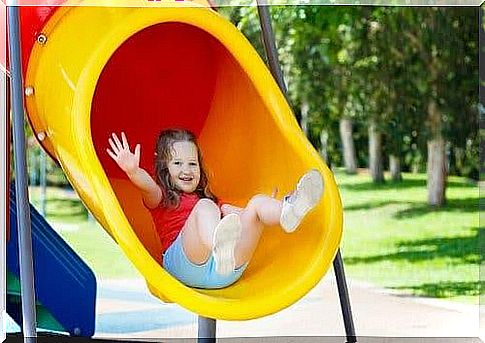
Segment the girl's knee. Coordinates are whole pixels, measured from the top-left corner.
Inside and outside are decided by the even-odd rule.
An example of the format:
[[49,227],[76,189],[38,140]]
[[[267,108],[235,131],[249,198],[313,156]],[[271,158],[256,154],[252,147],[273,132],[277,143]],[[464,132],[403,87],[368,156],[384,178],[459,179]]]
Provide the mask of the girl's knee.
[[264,195],[260,194],[256,194],[258,195],[254,195],[249,201],[247,207],[256,207],[258,206],[265,201],[268,197]]
[[220,210],[217,204],[213,201],[209,199],[203,198],[205,199],[200,199],[197,203],[195,207],[196,213],[206,213],[215,214],[220,216]]

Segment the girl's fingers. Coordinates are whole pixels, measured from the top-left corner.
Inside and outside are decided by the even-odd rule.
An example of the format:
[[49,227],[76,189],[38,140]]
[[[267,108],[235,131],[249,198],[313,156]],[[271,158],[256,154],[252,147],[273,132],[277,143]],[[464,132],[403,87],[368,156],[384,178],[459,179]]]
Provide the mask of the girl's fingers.
[[139,161],[140,157],[141,149],[141,145],[139,144],[137,144],[134,151],[134,154],[138,161]]
[[124,132],[122,132],[121,135],[122,140],[123,148],[129,150],[130,148],[129,149],[129,144],[127,140],[126,136]]
[[114,152],[114,154],[118,155],[120,151],[118,150],[120,150],[116,145],[110,137],[109,140],[108,140],[113,152]]
[[112,134],[112,135],[114,142],[115,142],[118,149],[119,150],[123,150],[123,146],[121,142],[115,133]]
[[107,152],[110,157],[117,162],[117,157],[110,149],[106,149]]

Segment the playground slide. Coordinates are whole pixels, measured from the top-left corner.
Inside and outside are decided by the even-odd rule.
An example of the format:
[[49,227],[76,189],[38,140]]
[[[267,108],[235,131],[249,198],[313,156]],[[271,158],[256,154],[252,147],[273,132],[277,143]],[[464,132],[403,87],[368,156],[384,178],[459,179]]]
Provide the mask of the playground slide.
[[[35,277],[34,281],[37,301],[36,307],[38,328],[45,329],[50,331],[67,332],[72,335],[90,337],[94,334],[95,320],[96,279],[90,269],[67,244],[50,226],[40,214],[31,206],[31,212]],[[17,215],[14,192],[12,188],[9,206],[10,219],[10,235],[7,245],[7,312],[15,320],[18,325],[22,325],[21,299],[19,277],[20,279],[18,244],[18,234],[16,222]]]
[[[251,45],[235,27],[211,9],[191,2],[166,0],[152,8],[72,7],[48,8],[39,16],[28,12],[38,9],[22,8],[22,18],[45,18],[27,28],[24,64],[26,71],[26,102],[29,119],[41,144],[60,164],[69,180],[90,210],[145,278],[152,293],[163,300],[176,302],[190,310],[206,317],[229,320],[251,319],[274,313],[292,304],[313,288],[331,265],[339,245],[342,231],[342,211],[339,193],[332,174],[302,133],[285,99],[265,65]],[[280,196],[291,190],[300,176],[310,168],[317,168],[325,177],[324,201],[304,220],[300,230],[290,235],[275,227],[266,229],[254,257],[242,279],[230,287],[219,290],[192,289],[175,280],[160,265],[160,244],[150,216],[144,207],[139,193],[105,152],[110,133],[125,131],[131,143],[140,143],[142,147],[141,166],[152,170],[155,140],[160,130],[169,127],[183,127],[192,130],[199,140],[213,191],[227,202],[242,206],[256,193],[269,194],[278,186]]]

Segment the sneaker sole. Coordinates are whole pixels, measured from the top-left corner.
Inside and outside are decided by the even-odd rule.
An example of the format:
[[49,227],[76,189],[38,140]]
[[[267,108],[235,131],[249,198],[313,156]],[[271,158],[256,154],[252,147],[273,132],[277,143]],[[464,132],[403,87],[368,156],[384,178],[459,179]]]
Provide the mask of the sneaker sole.
[[241,235],[241,224],[239,216],[235,214],[230,214],[221,219],[214,232],[213,247],[213,252],[212,252],[215,262],[215,269],[218,274],[223,275],[227,275],[234,271],[235,267],[235,247],[237,242]]
[[293,211],[285,213],[285,216],[281,218],[281,225],[286,233],[292,233],[298,226],[307,213],[317,205],[323,193],[323,178],[317,170],[311,170],[301,177],[296,188],[296,199],[293,205]]

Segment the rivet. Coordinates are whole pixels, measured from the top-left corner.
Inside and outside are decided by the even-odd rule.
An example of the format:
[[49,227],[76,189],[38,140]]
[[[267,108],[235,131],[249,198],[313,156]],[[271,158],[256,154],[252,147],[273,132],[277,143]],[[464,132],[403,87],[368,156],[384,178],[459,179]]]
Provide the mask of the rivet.
[[45,132],[42,131],[38,133],[37,136],[38,140],[42,142],[43,141],[45,140],[46,136]]
[[37,41],[38,43],[43,45],[44,44],[47,42],[47,36],[44,34],[42,33],[37,36]]
[[34,88],[31,86],[27,86],[25,89],[25,95],[28,96],[32,96],[34,93]]

